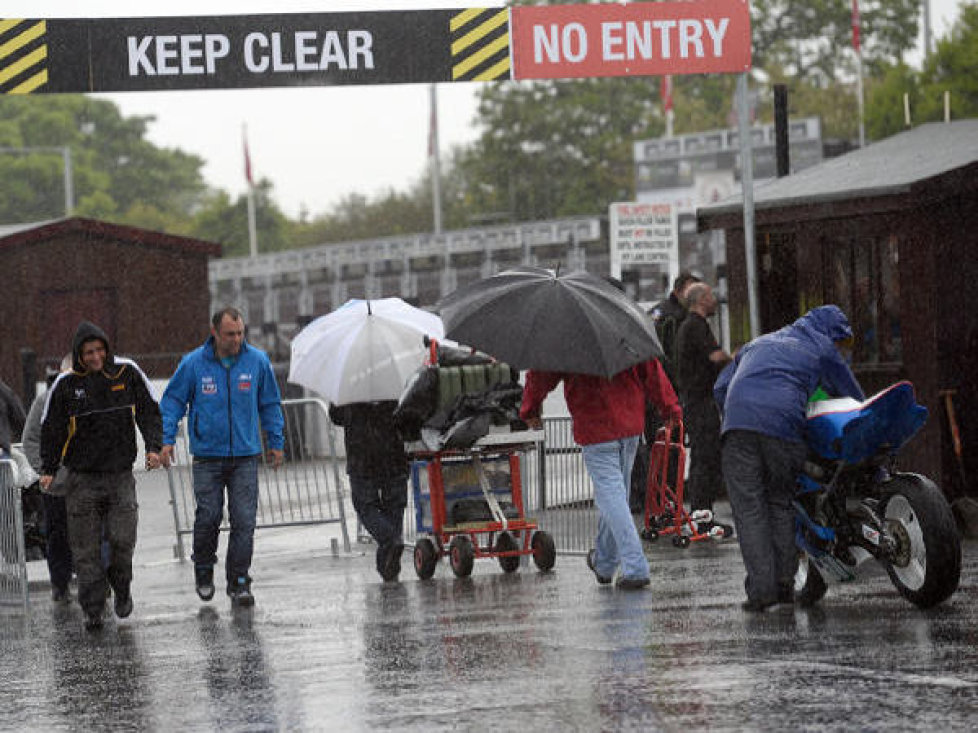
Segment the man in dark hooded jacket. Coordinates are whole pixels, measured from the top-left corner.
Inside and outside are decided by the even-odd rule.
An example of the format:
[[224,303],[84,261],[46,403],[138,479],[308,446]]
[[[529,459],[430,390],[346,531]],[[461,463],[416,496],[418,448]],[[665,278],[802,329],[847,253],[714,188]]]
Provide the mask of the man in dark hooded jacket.
[[10,456],[11,444],[18,441],[25,424],[26,417],[23,405],[18,396],[0,379],[0,458]]
[[[72,369],[59,375],[50,389],[42,418],[41,438],[42,486],[47,491],[60,464],[68,469],[66,497],[69,539],[78,579],[78,600],[86,615],[85,627],[90,630],[101,628],[107,580],[115,597],[115,614],[120,618],[128,617],[133,607],[130,589],[137,524],[137,507],[133,464],[137,456],[135,426],[143,434],[148,468],[159,467],[162,436],[160,411],[147,378],[133,360],[114,356],[104,331],[84,320],[74,335]],[[112,555],[107,569],[103,569],[100,550],[103,523],[107,532]]]
[[762,612],[780,603],[792,603],[797,559],[794,543],[794,511],[792,505],[796,482],[807,452],[804,436],[807,400],[820,386],[833,397],[850,397],[862,401],[865,396],[842,354],[847,344],[851,346],[853,333],[847,318],[836,305],[816,307],[790,325],[752,341],[739,350],[733,362],[719,375],[713,392],[723,411],[722,437],[723,470],[747,576],[745,584],[748,600],[743,604],[746,611]]

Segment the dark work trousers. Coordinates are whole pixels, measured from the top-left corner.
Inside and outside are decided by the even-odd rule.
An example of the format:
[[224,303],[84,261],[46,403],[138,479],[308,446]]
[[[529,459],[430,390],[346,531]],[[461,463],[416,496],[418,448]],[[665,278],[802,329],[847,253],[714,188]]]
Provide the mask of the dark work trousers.
[[794,537],[794,510],[791,502],[795,494],[797,477],[801,470],[807,450],[804,444],[787,441],[749,431],[731,430],[724,435],[722,448],[723,464],[736,530],[747,575],[745,585],[748,598],[762,603],[777,600],[779,586],[792,585],[797,565]]
[[[136,541],[138,513],[135,488],[135,479],[131,471],[103,473],[70,473],[66,497],[66,505],[68,516],[68,535],[78,580],[78,601],[87,614],[100,613],[106,601],[106,580],[116,595],[123,597],[128,596],[132,577],[132,560]],[[110,557],[108,567],[103,569],[102,550],[103,523],[110,549]]]
[[390,477],[371,477],[350,475],[351,494],[354,507],[360,520],[378,546],[376,557],[378,573],[384,573],[383,561],[386,556],[386,551],[392,544],[402,543],[403,517],[407,501],[407,475],[401,475]]
[[693,394],[686,393],[683,402],[683,414],[689,438],[690,454],[690,467],[688,481],[685,488],[685,498],[693,511],[700,509],[713,509],[713,503],[723,487],[723,477],[721,458],[720,432],[721,426],[719,411],[711,393]]
[[61,591],[66,591],[72,574],[72,558],[68,535],[68,522],[65,496],[54,496],[44,493],[43,498],[45,513],[45,530],[46,536],[47,562],[51,584],[55,588]]

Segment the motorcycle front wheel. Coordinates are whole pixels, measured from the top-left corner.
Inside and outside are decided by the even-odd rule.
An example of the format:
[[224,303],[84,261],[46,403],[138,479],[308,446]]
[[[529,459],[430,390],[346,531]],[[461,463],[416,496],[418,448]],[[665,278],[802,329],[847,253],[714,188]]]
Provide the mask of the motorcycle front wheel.
[[921,608],[929,608],[947,599],[958,587],[961,565],[961,551],[960,538],[950,506],[936,485],[925,477],[915,474],[898,474],[884,486],[883,507],[883,519],[887,530],[898,544],[892,561],[884,563],[891,580],[902,596]]

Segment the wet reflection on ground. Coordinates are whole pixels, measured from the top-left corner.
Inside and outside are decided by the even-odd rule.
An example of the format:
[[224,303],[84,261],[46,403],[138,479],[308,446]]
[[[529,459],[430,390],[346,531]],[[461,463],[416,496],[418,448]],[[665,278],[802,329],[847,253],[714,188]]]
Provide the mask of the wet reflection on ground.
[[3,729],[216,730],[377,730],[516,729],[619,730],[857,728],[874,729],[969,728],[978,713],[978,545],[968,542],[960,591],[943,607],[922,613],[897,595],[882,572],[861,583],[833,588],[819,607],[751,616],[742,613],[742,568],[735,544],[709,545],[680,550],[664,544],[650,547],[654,583],[648,592],[625,592],[595,584],[581,557],[559,557],[556,572],[544,576],[530,566],[506,576],[495,563],[478,561],[472,578],[456,579],[446,565],[429,581],[418,581],[407,562],[400,584],[379,583],[369,555],[339,558],[302,552],[255,559],[256,609],[234,613],[225,597],[204,605],[195,597],[187,565],[169,562],[138,567],[134,589],[136,612],[124,622],[110,617],[100,634],[85,633],[78,605],[54,606],[43,591],[34,592],[29,621],[8,609],[0,610],[0,722]]

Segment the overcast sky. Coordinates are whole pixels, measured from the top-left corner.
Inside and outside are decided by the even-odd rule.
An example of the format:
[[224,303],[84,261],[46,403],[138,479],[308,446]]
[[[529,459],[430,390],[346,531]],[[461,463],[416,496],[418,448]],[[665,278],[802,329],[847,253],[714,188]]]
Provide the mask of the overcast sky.
[[[154,115],[157,121],[150,126],[148,137],[155,144],[195,153],[205,160],[203,173],[207,181],[235,195],[245,190],[241,126],[246,123],[254,176],[271,179],[279,206],[290,216],[296,216],[303,204],[313,215],[327,211],[346,194],[356,191],[372,197],[392,187],[403,190],[420,178],[427,161],[429,106],[428,84],[352,86],[99,95],[117,102],[124,115]],[[143,17],[278,13],[308,13],[496,6],[502,3],[458,0],[300,0],[171,0],[157,4],[119,0],[3,0],[2,15],[9,18]],[[440,150],[474,140],[475,93],[480,83],[438,84]],[[957,16],[958,0],[930,0],[935,35],[942,35]]]

